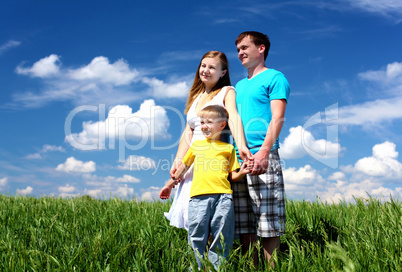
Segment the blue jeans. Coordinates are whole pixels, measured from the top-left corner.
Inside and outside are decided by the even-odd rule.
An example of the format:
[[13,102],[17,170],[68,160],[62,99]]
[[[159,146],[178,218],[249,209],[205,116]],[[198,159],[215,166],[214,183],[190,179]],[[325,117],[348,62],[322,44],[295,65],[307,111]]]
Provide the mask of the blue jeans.
[[189,243],[194,250],[196,259],[199,267],[203,267],[202,263],[210,232],[212,235],[213,240],[208,252],[208,259],[213,264],[216,270],[226,260],[233,245],[234,233],[234,217],[233,196],[230,194],[213,194],[209,195],[203,195],[192,197],[189,202],[188,215],[189,222],[188,237]]

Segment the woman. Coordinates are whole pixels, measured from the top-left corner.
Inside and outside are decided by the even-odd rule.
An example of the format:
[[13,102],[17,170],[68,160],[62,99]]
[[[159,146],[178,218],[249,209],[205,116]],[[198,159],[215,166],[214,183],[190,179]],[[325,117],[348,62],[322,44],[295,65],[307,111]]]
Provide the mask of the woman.
[[[177,153],[170,171],[171,178],[173,176],[187,151],[194,141],[205,139],[201,131],[199,114],[201,109],[209,105],[219,105],[225,107],[229,114],[229,127],[237,146],[240,155],[243,160],[249,160],[252,156],[246,145],[241,120],[237,111],[235,100],[235,93],[234,88],[230,86],[230,81],[227,58],[223,52],[215,51],[208,51],[202,58],[197,70],[193,84],[190,91],[185,110],[185,114],[187,114],[187,123],[180,140]],[[188,229],[188,205],[193,171],[192,167],[184,174],[169,212],[164,215],[170,220],[170,224],[179,228],[183,228]],[[172,179],[160,190],[160,198],[165,199],[169,198],[172,189],[176,184]]]

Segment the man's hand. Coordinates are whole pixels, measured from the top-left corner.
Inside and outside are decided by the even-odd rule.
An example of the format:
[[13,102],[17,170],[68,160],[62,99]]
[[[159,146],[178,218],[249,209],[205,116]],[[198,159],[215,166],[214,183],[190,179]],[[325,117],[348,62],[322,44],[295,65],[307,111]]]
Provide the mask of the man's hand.
[[251,170],[251,175],[258,175],[266,173],[269,165],[269,153],[271,152],[265,152],[267,151],[259,150],[253,157],[254,161],[254,165],[252,171]]

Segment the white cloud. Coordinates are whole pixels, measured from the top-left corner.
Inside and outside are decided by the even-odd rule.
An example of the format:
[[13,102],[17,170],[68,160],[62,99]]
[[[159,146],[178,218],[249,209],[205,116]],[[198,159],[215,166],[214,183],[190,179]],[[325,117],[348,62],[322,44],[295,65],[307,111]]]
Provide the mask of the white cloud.
[[392,178],[402,178],[402,164],[397,160],[398,154],[396,150],[396,145],[393,143],[387,141],[383,143],[375,145],[373,148],[373,155],[370,157],[366,157],[359,160],[355,163],[355,170],[369,176]]
[[121,59],[111,64],[108,59],[108,58],[101,56],[94,58],[88,65],[78,69],[72,70],[74,69],[69,70],[68,74],[72,79],[82,81],[87,80],[113,84],[114,86],[127,85],[138,80],[139,72],[134,69],[131,70],[129,66],[125,60]]
[[337,158],[339,154],[341,147],[339,143],[335,143],[328,141],[324,139],[320,139],[316,140],[312,133],[306,130],[303,127],[299,126],[297,127],[293,127],[289,129],[289,135],[285,139],[283,143],[281,143],[279,151],[281,158],[286,159],[294,159],[303,157],[308,154],[313,155],[315,154],[320,156],[325,159],[332,158]]
[[138,170],[147,170],[154,169],[156,168],[156,164],[154,160],[153,159],[142,156],[130,155],[125,161],[123,165],[118,166],[118,169],[123,170],[129,170],[133,171]]
[[147,189],[143,189],[142,192],[140,199],[142,201],[151,201],[158,200],[159,198],[159,193],[160,189],[161,188],[152,186]]
[[29,159],[42,159],[42,155],[39,153],[35,153],[33,154],[29,154],[24,158]]
[[89,189],[85,189],[84,194],[87,195],[91,196],[92,197],[98,197],[102,196],[102,190],[98,189],[94,189],[90,190]]
[[341,181],[339,180],[335,183],[327,183],[325,190],[321,191],[318,196],[322,201],[326,201],[330,203],[339,203],[340,201],[353,202],[355,198],[364,198],[366,199],[370,196],[382,200],[387,200],[391,197],[396,198],[400,197],[402,191],[400,187],[393,190],[389,188],[385,188],[381,182],[369,178],[358,182],[353,182]]
[[326,111],[325,114],[336,117],[335,123],[341,125],[348,125],[363,126],[371,129],[374,126],[383,126],[383,125],[393,121],[402,119],[402,63],[395,62],[387,65],[385,69],[363,72],[358,75],[359,79],[364,81],[368,81],[369,83],[368,89],[376,89],[371,91],[378,93],[384,98],[343,107],[335,107]]
[[8,182],[8,178],[6,177],[2,178],[0,180],[0,189],[6,186]]
[[81,173],[87,173],[94,172],[96,169],[96,163],[92,161],[85,162],[77,160],[73,157],[69,157],[66,161],[66,162],[57,166],[56,171],[66,172],[66,173],[70,172]]
[[118,187],[116,191],[115,190],[114,195],[119,196],[124,198],[134,194],[134,189],[127,186],[129,185],[126,184],[123,186]]
[[55,151],[61,152],[65,152],[65,149],[63,147],[59,146],[45,144],[42,148],[41,152],[43,153]]
[[186,81],[184,81],[176,83],[168,84],[162,81],[155,78],[143,78],[142,82],[143,82],[147,84],[151,87],[151,93],[153,97],[181,98],[189,96],[188,95],[188,91],[190,87]]
[[31,67],[26,67],[18,66],[15,71],[19,74],[42,78],[44,87],[36,92],[29,92],[13,94],[13,102],[8,104],[9,107],[21,107],[34,108],[41,107],[53,101],[70,101],[76,105],[90,105],[105,104],[110,105],[125,104],[151,97],[158,99],[169,98],[182,98],[186,97],[188,88],[188,78],[180,79],[176,77],[172,82],[168,83],[153,77],[147,77],[140,73],[137,69],[133,68],[124,60],[120,59],[112,63],[107,57],[101,56],[95,57],[90,63],[79,68],[63,68],[57,55],[51,55],[38,61]]
[[44,153],[56,151],[61,152],[65,152],[65,149],[62,147],[60,146],[48,145],[46,143],[38,153],[30,154],[29,154],[24,158],[29,159],[42,159],[42,154]]
[[331,174],[332,175],[328,177],[328,180],[332,180],[336,181],[341,180],[345,180],[346,176],[343,172],[335,172]]
[[340,167],[341,171],[334,172],[325,180],[309,165],[298,169],[292,168],[284,170],[284,175],[286,190],[289,190],[288,196],[302,196],[307,199],[314,200],[316,195],[323,201],[333,202],[337,203],[343,200],[350,202],[354,202],[354,197],[361,198],[368,198],[368,196],[386,200],[390,197],[397,198],[401,196],[402,192],[402,187],[394,187],[393,184],[399,184],[402,177],[402,164],[397,160],[398,156],[395,144],[387,141],[373,146],[372,156],[359,159],[354,166],[349,165],[344,167]]
[[58,187],[58,191],[62,193],[74,193],[72,192],[76,191],[77,187],[76,189],[75,187],[68,184],[65,186],[60,186]]
[[314,199],[316,195],[315,195],[318,190],[322,189],[322,185],[324,180],[320,174],[314,169],[310,165],[306,165],[297,169],[292,167],[287,169],[283,169],[283,173],[285,185],[285,189],[288,196],[296,196],[301,197],[299,196],[307,197],[311,199]]
[[123,177],[117,178],[116,177],[116,182],[123,183],[139,183],[140,181],[140,179],[134,177],[129,175],[124,175]]
[[332,173],[326,180],[319,174],[317,170],[313,169],[310,165],[307,165],[298,169],[294,168],[290,168],[283,171],[286,193],[287,197],[302,200],[315,201],[318,197],[322,202],[337,203],[341,201],[354,202],[356,198],[368,198],[369,196],[383,200],[387,200],[391,197],[396,198],[400,197],[402,192],[402,187],[397,187],[393,189],[385,187],[386,182],[382,178],[362,177],[355,181],[348,180],[345,173],[339,171]]
[[75,148],[83,150],[98,150],[106,148],[105,141],[107,137],[109,140],[109,147],[116,140],[126,143],[126,140],[137,140],[141,141],[135,146],[138,150],[144,145],[149,138],[156,138],[165,139],[170,137],[168,130],[170,123],[166,111],[163,107],[156,105],[154,100],[150,99],[143,102],[137,112],[133,113],[131,108],[126,105],[119,105],[114,107],[109,111],[108,116],[105,121],[94,122],[90,121],[83,123],[83,132],[70,134],[66,136],[66,141],[70,143]]
[[127,183],[137,182],[138,179],[130,176],[126,176],[122,178],[111,177],[107,177],[89,176],[89,175],[84,177],[84,180],[86,180],[86,185],[92,187],[97,187],[95,188],[86,188],[83,193],[91,196],[100,198],[103,197],[124,197],[122,198],[128,197],[134,194],[134,189],[128,186],[128,184],[121,184],[122,182]]
[[124,175],[123,177],[119,177],[119,178],[113,176],[101,177],[94,175],[85,175],[84,178],[86,184],[90,186],[97,186],[106,188],[107,187],[111,187],[116,186],[117,183],[139,183],[140,181],[139,179],[129,175]]
[[70,197],[79,196],[79,193],[73,193],[77,191],[77,188],[68,184],[65,185],[67,186],[59,186],[58,189],[60,198],[61,197]]
[[402,63],[396,62],[395,62],[387,65],[386,73],[388,78],[391,79],[393,79],[402,76]]
[[[367,126],[380,125],[387,122],[402,118],[402,96],[397,98],[389,99],[381,99],[367,102],[350,106],[345,106],[338,109],[339,114],[339,118],[335,123],[342,125],[350,125]],[[332,112],[328,112],[329,114]]]
[[376,70],[372,70],[364,72],[358,74],[359,79],[370,82],[370,85],[376,84],[375,88],[380,92],[383,96],[388,94],[397,97],[401,97],[402,91],[402,63],[397,62],[393,62],[388,64],[385,69]]
[[6,43],[0,46],[0,55],[2,54],[9,49],[19,46],[21,43],[22,42],[11,40]]
[[137,183],[141,180],[130,175],[124,175],[121,177],[116,177],[112,176],[102,177],[95,175],[87,174],[83,174],[83,180],[87,188],[85,188],[84,193],[93,197],[114,197],[112,196],[121,197],[128,197],[134,194],[134,189],[129,186],[129,184]]
[[49,56],[44,58],[43,58],[35,63],[32,67],[28,68],[24,68],[20,66],[19,65],[16,69],[17,74],[29,75],[35,77],[45,78],[57,75],[59,72],[59,62],[60,64],[59,56],[53,54]]
[[379,14],[386,17],[394,19],[397,23],[402,22],[400,18],[402,14],[402,2],[398,0],[380,0],[382,1],[374,0],[344,0],[348,3],[353,7],[361,10],[376,14]]
[[28,195],[32,193],[33,192],[33,188],[31,186],[27,186],[27,188],[23,189],[18,189],[16,190],[16,194],[23,195]]

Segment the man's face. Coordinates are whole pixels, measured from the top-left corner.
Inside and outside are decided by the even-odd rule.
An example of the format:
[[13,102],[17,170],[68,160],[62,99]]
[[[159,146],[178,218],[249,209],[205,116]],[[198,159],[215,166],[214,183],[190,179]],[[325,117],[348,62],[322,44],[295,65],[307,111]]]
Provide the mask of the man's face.
[[264,52],[265,47],[262,45],[256,46],[251,40],[249,36],[245,36],[241,42],[237,44],[238,57],[242,64],[245,68],[249,68],[255,66],[259,63],[261,56]]

